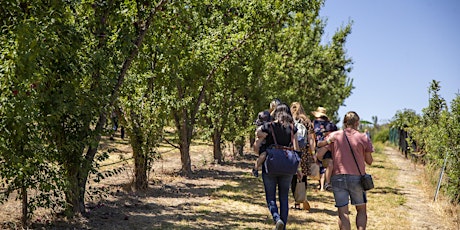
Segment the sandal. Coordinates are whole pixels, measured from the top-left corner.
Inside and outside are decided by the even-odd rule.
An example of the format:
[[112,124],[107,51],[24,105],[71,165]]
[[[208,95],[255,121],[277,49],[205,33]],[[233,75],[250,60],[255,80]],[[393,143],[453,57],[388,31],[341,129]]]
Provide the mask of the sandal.
[[301,210],[300,205],[300,203],[295,203],[294,206],[291,207],[292,209]]
[[311,210],[310,209],[310,205],[309,202],[305,200],[303,203],[303,209],[307,211]]
[[325,185],[325,190],[328,191],[332,191],[332,187],[331,184],[327,183]]

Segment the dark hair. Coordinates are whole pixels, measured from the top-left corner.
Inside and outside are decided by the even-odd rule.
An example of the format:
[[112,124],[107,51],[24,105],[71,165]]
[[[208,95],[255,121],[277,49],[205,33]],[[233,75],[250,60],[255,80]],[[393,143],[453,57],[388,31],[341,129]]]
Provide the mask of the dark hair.
[[280,122],[284,126],[289,126],[293,121],[292,115],[289,106],[285,103],[281,103],[275,108],[274,113],[274,118]]
[[325,132],[330,132],[337,131],[338,129],[336,125],[334,123],[330,122],[326,125],[325,130]]
[[326,116],[320,116],[320,118],[326,121],[329,121],[329,118]]
[[258,126],[259,126],[265,123],[265,122],[269,122],[271,119],[270,112],[269,114],[268,110],[263,111],[258,113],[258,117],[254,123],[255,124]]

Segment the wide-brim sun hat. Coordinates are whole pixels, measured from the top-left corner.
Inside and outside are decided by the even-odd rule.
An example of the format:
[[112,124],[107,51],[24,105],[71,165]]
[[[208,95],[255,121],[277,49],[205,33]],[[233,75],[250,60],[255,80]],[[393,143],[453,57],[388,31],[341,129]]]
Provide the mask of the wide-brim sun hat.
[[317,111],[312,111],[311,113],[313,114],[315,118],[326,117],[326,118],[328,117],[326,113],[328,111],[323,107],[319,107],[315,110]]

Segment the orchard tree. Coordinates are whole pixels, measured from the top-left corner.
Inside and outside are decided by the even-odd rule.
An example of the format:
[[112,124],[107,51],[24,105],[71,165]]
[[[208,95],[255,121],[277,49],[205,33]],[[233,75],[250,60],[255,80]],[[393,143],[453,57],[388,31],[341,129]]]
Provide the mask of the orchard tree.
[[[3,64],[1,72],[10,74],[10,78],[16,79],[16,85],[36,84],[37,99],[35,103],[38,118],[31,124],[36,124],[42,133],[45,147],[52,148],[53,163],[59,165],[60,175],[64,176],[66,186],[62,188],[65,192],[67,214],[72,215],[78,212],[85,212],[85,195],[88,176],[94,166],[94,162],[101,136],[106,133],[104,129],[107,119],[107,114],[112,111],[128,71],[157,12],[161,10],[166,1],[111,1],[99,0],[79,2],[54,0],[45,2],[2,2],[2,8],[8,12],[2,18],[2,41],[16,41],[3,49],[11,53],[18,53],[18,57],[11,57],[13,64],[9,65],[16,69],[26,66],[30,71],[7,72]],[[12,22],[6,26],[5,20]]]
[[120,111],[123,124],[129,137],[129,140],[133,150],[134,166],[134,175],[133,182],[135,188],[139,190],[148,188],[148,174],[155,159],[161,157],[156,149],[163,140],[164,129],[167,123],[167,117],[168,113],[166,103],[169,96],[165,91],[155,90],[155,77],[152,73],[157,66],[157,60],[155,57],[151,64],[142,59],[147,56],[150,58],[149,54],[158,55],[157,51],[145,49],[131,71],[127,74],[127,78],[119,99]]
[[[0,69],[1,77],[1,111],[2,143],[0,153],[4,168],[1,175],[7,189],[6,195],[17,189],[21,189],[20,193],[23,201],[23,223],[36,206],[49,207],[59,207],[62,202],[60,189],[66,191],[65,175],[65,166],[63,162],[61,149],[65,140],[58,134],[67,128],[73,129],[68,122],[78,116],[66,114],[72,107],[72,103],[66,104],[68,97],[72,92],[72,88],[79,78],[79,58],[76,52],[72,52],[82,47],[77,30],[65,23],[70,14],[58,1],[52,1],[47,4],[34,4],[30,2],[2,2],[2,8],[5,12],[2,16],[1,50],[2,56]],[[39,195],[27,198],[27,189],[39,190]],[[51,131],[52,128],[59,126],[57,130]],[[74,152],[68,151],[70,157]],[[66,79],[69,74],[74,76]]]
[[446,136],[448,149],[446,154],[449,154],[448,157],[447,173],[448,177],[448,185],[446,191],[450,198],[452,202],[457,204],[460,203],[460,94],[457,94],[453,101],[451,103],[451,108],[450,113],[446,114],[447,116],[446,121],[447,134]]
[[245,51],[240,51],[237,59],[230,60],[224,64],[220,71],[218,72],[210,90],[205,95],[202,113],[199,120],[204,122],[199,122],[198,125],[205,134],[202,138],[211,138],[213,142],[213,147],[214,161],[221,163],[224,159],[222,151],[222,143],[226,142],[233,143],[235,154],[242,154],[246,134],[250,131],[247,127],[253,128],[251,117],[255,117],[248,108],[248,97],[254,94],[255,82],[253,66],[249,64],[257,61],[261,59],[256,55],[251,55],[253,52],[252,46],[246,46]]
[[176,127],[182,164],[181,173],[185,175],[191,172],[190,147],[192,137],[207,91],[213,91],[212,87],[225,63],[235,59],[242,48],[262,34],[282,26],[280,20],[297,5],[293,3],[241,1],[226,1],[212,4],[200,1],[187,1],[186,3],[174,2],[169,7],[174,10],[165,12],[164,16],[168,21],[161,30],[166,32],[158,35],[156,39],[158,48],[162,53],[165,65],[160,68],[158,82],[159,90],[164,90],[175,96],[175,100],[168,106]]
[[[27,76],[27,67],[23,66],[25,68],[9,66],[13,68],[2,68],[4,71],[0,81],[1,92],[0,97],[2,102],[0,105],[0,159],[1,165],[0,172],[2,192],[0,198],[0,203],[8,199],[13,192],[17,191],[22,202],[22,216],[21,221],[23,226],[27,226],[28,220],[37,207],[56,208],[62,205],[63,197],[60,189],[63,185],[62,178],[59,174],[59,167],[54,162],[56,156],[55,152],[51,146],[47,145],[43,131],[40,128],[43,123],[43,118],[40,113],[37,103],[39,100],[34,84],[18,84],[21,79],[15,78],[13,73],[7,73],[8,69],[20,74],[20,76]],[[28,197],[28,192],[40,190],[38,195]],[[6,67],[11,60],[4,60],[1,67]],[[22,52],[18,52],[18,56],[8,58],[17,58]]]
[[274,35],[272,40],[268,47],[265,59],[266,66],[264,75],[265,79],[265,87],[270,89],[269,93],[288,102],[299,101],[307,111],[313,110],[318,106],[326,107],[331,113],[336,113],[339,107],[350,94],[353,87],[352,82],[347,76],[347,73],[351,71],[351,59],[347,58],[344,46],[348,35],[351,31],[351,24],[342,28],[335,33],[331,42],[324,45],[321,42],[325,24],[319,16],[319,10],[323,3],[322,1],[310,1],[309,7],[291,12],[283,28]]

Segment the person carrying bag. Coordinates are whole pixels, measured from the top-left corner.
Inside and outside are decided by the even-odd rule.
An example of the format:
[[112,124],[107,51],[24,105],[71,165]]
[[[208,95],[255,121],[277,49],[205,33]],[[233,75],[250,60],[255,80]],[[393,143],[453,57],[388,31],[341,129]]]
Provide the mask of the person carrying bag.
[[349,209],[348,205],[351,199],[351,204],[355,206],[357,211],[356,218],[356,225],[358,229],[365,229],[367,224],[367,210],[366,206],[367,202],[366,189],[373,187],[373,183],[369,183],[365,168],[366,164],[371,165],[373,161],[372,154],[374,149],[370,139],[365,134],[358,131],[359,123],[359,115],[355,112],[351,111],[346,113],[343,124],[344,129],[341,131],[336,131],[329,134],[326,140],[328,145],[318,150],[317,155],[318,159],[322,160],[327,150],[332,152],[333,167],[331,181],[335,204],[338,209],[339,225],[339,229],[351,229],[349,217]]
[[[295,151],[293,147],[289,147],[278,144],[276,138],[272,123],[269,123],[270,128],[272,136],[274,143],[266,150],[267,154],[266,158],[264,162],[265,168],[265,173],[273,175],[292,175],[296,174],[299,165],[300,159],[299,152]],[[291,124],[291,143],[294,143],[294,136],[293,132],[294,128]]]
[[345,135],[344,135],[350,148],[350,150],[353,156],[353,158],[355,162],[359,172],[361,176],[361,184],[364,190],[366,191],[371,189],[374,188],[374,185],[372,177],[370,174],[365,174],[363,175],[360,170],[358,164],[353,150],[347,136]]
[[[265,139],[266,151],[266,158],[262,168],[262,180],[263,180],[267,206],[274,221],[276,230],[281,230],[285,229],[288,219],[289,208],[288,201],[288,195],[292,178],[298,167],[299,156],[297,154],[299,147],[297,139],[297,130],[294,125],[290,109],[285,103],[280,103],[274,111],[274,121],[263,125],[256,133],[256,139],[254,147],[254,151],[257,155],[262,147],[257,143],[264,143]],[[279,206],[276,202],[279,201]]]

